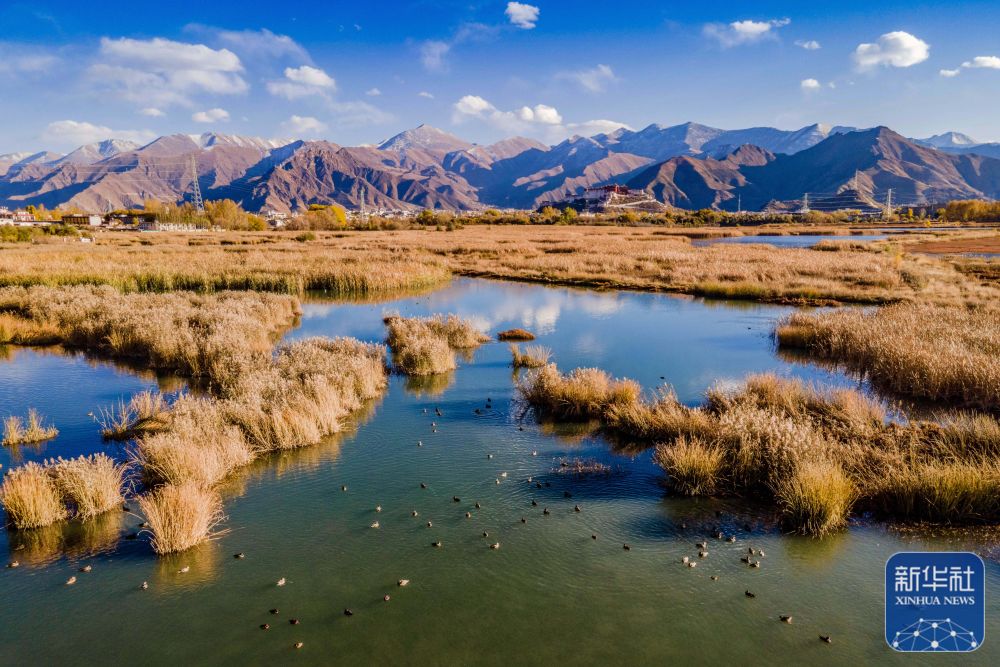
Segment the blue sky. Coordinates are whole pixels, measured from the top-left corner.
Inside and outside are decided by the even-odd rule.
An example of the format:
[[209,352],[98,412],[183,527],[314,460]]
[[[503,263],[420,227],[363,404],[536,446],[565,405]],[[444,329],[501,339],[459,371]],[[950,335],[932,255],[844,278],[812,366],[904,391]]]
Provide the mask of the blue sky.
[[768,125],[791,129],[817,122],[864,127],[883,124],[917,138],[948,130],[963,131],[982,141],[1000,140],[996,109],[1000,99],[1000,2],[718,2],[652,3],[623,0],[613,3],[580,0],[364,2],[118,2],[88,3],[38,0],[0,5],[0,153],[41,148],[64,151],[108,135],[142,141],[166,133],[215,131],[273,137],[325,138],[348,146],[376,141],[424,122],[482,143],[519,133],[553,143],[575,133],[590,134],[623,125],[638,129],[651,123],[674,124],[690,120],[725,128]]

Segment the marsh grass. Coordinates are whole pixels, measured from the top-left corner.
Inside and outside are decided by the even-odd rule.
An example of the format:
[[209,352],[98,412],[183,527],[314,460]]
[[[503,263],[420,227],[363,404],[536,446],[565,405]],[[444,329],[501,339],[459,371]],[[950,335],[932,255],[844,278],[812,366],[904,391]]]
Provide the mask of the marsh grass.
[[[890,419],[883,405],[854,390],[821,388],[772,375],[749,376],[739,388],[710,388],[703,406],[693,408],[680,404],[673,393],[666,389],[645,400],[634,383],[614,380],[594,369],[579,369],[563,375],[551,364],[522,378],[518,388],[519,396],[545,417],[567,420],[597,418],[609,434],[657,446],[655,459],[664,469],[673,488],[683,494],[751,494],[775,499],[788,529],[820,536],[844,526],[855,504],[889,517],[905,520],[966,523],[994,521],[1000,518],[1000,421],[986,413],[955,413],[933,421],[899,423]],[[609,387],[616,382],[631,388],[609,399]]]
[[224,518],[222,510],[221,498],[216,491],[191,484],[166,484],[138,498],[139,508],[149,525],[148,531],[152,534],[151,544],[157,554],[167,554],[186,550],[212,537],[215,530]]
[[32,462],[7,471],[0,488],[0,497],[7,514],[8,521],[17,528],[22,529],[43,527],[64,519],[68,516],[55,481],[49,470],[43,465]]
[[521,397],[547,417],[578,421],[593,419],[605,419],[611,412],[636,403],[641,393],[638,384],[630,380],[616,380],[600,369],[592,368],[576,369],[565,375],[560,373],[555,364],[548,364],[518,379],[517,392]]
[[777,480],[774,490],[775,497],[782,511],[784,524],[794,531],[815,536],[822,536],[843,527],[857,497],[855,486],[836,462],[823,459],[806,459],[795,462],[789,473]]
[[995,411],[1000,404],[1000,309],[995,306],[970,307],[921,303],[892,305],[872,311],[850,309],[816,313],[794,313],[779,326],[776,335],[781,346],[803,349],[813,356],[842,364],[864,376],[877,386],[903,396]]
[[724,460],[724,453],[722,449],[714,445],[695,438],[681,436],[671,444],[662,443],[656,447],[655,460],[667,473],[670,485],[679,493],[690,496],[705,495],[712,495],[722,486],[720,478]]
[[511,344],[510,349],[512,356],[512,363],[515,368],[537,368],[545,366],[548,363],[551,356],[551,350],[543,346],[533,345],[526,346],[523,351],[518,344]]
[[70,459],[57,459],[46,464],[63,499],[74,507],[74,517],[88,519],[121,506],[124,500],[123,489],[127,465],[116,462],[104,453]]
[[388,331],[387,343],[392,351],[394,364],[401,373],[413,376],[426,376],[446,373],[455,369],[457,365],[455,352],[472,350],[490,339],[469,322],[453,315],[437,315],[426,318],[404,318],[394,314],[383,319]]
[[43,442],[57,437],[59,431],[53,426],[44,425],[44,418],[32,407],[24,420],[17,416],[10,416],[4,422],[4,432],[2,444],[6,446],[15,446],[23,444],[33,444]]
[[522,342],[527,341],[531,341],[535,339],[535,335],[529,331],[521,328],[508,329],[497,334],[497,339],[502,342],[511,341],[517,341]]
[[119,441],[130,440],[142,434],[153,433],[163,430],[168,426],[170,417],[170,407],[163,395],[158,392],[144,391],[133,396],[127,403],[122,400],[115,406],[100,409],[98,419],[104,439]]

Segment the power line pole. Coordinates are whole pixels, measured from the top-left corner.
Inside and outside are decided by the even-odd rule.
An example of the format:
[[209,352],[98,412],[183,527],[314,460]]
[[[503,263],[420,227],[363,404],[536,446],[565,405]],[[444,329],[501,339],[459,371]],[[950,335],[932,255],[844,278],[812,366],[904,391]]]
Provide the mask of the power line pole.
[[367,189],[363,184],[360,190],[360,215],[363,222],[367,222],[367,212],[366,205]]
[[742,212],[741,205],[741,194],[738,194],[738,210],[737,212],[738,214]]
[[204,211],[204,207],[199,183],[196,158],[193,153],[190,157],[190,168],[192,173],[193,193],[193,204],[198,212],[203,213]]
[[885,210],[887,219],[891,219],[893,214],[892,197],[892,188],[889,188],[887,192],[886,208]]
[[808,197],[809,197],[808,193],[804,193],[803,201],[803,205],[801,209],[801,213],[806,213],[810,212],[809,205]]

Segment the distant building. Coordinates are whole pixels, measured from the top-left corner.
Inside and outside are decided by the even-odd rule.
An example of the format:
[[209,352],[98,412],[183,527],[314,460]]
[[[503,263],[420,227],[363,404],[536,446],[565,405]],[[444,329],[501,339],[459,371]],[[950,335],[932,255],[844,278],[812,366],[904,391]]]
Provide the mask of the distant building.
[[146,220],[138,222],[138,229],[141,231],[173,231],[188,232],[199,231],[202,229],[193,224],[186,223],[162,222],[154,219],[155,220]]
[[281,228],[286,226],[289,218],[289,214],[271,209],[262,212],[264,218],[269,227],[276,229]]
[[62,220],[63,224],[69,224],[79,226],[99,226],[104,222],[101,216],[93,214],[68,214],[62,216]]
[[10,225],[14,223],[13,217],[13,213],[6,207],[0,207],[0,225]]
[[559,208],[571,207],[582,213],[593,213],[612,214],[628,212],[643,213],[660,213],[666,210],[667,206],[657,200],[648,193],[642,190],[633,190],[624,185],[616,184],[587,188],[581,195],[572,196],[562,201],[545,202],[541,205]]
[[15,224],[32,223],[36,222],[34,214],[26,210],[19,209],[12,213],[13,221]]

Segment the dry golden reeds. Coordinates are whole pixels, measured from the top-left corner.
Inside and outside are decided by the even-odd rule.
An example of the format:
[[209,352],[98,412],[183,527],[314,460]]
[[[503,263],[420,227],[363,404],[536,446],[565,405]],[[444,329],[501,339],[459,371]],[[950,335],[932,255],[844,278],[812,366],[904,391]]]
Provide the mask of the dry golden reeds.
[[7,471],[0,488],[0,499],[6,511],[9,522],[17,528],[36,528],[46,526],[66,518],[68,514],[54,479],[46,467],[34,462],[29,463]]
[[58,434],[58,430],[53,426],[45,426],[43,417],[32,407],[24,421],[19,416],[10,416],[4,422],[4,433],[2,442],[3,446],[14,446],[24,444],[34,444],[55,438]]
[[170,407],[163,395],[158,392],[144,391],[133,396],[127,403],[123,400],[109,409],[101,409],[98,419],[102,430],[102,436],[109,440],[130,440],[142,434],[157,432],[167,427],[170,416]]
[[551,352],[548,348],[537,345],[530,345],[525,347],[523,352],[518,344],[511,344],[510,348],[512,356],[512,363],[515,368],[538,368],[544,366],[548,363],[551,356]]
[[60,458],[46,463],[58,489],[64,500],[70,503],[74,509],[74,516],[83,519],[88,519],[113,509],[119,508],[123,501],[123,489],[126,465],[118,463],[105,454],[99,453],[89,456],[83,456],[69,460]]
[[138,498],[139,508],[149,525],[148,529],[152,536],[152,547],[159,554],[164,554],[183,551],[196,545],[211,537],[215,529],[223,519],[221,499],[216,491],[190,483],[181,485],[165,484]]
[[408,318],[392,315],[384,319],[388,332],[387,342],[393,353],[393,360],[397,369],[404,374],[415,376],[435,375],[453,370],[456,366],[455,350],[468,350],[477,347],[489,339],[470,322],[453,315],[437,315],[426,318]]
[[684,495],[713,495],[721,485],[721,477],[724,458],[724,451],[719,447],[696,438],[687,438],[681,435],[672,444],[662,443],[657,446],[655,456],[657,463],[667,472],[671,486],[678,492]]

